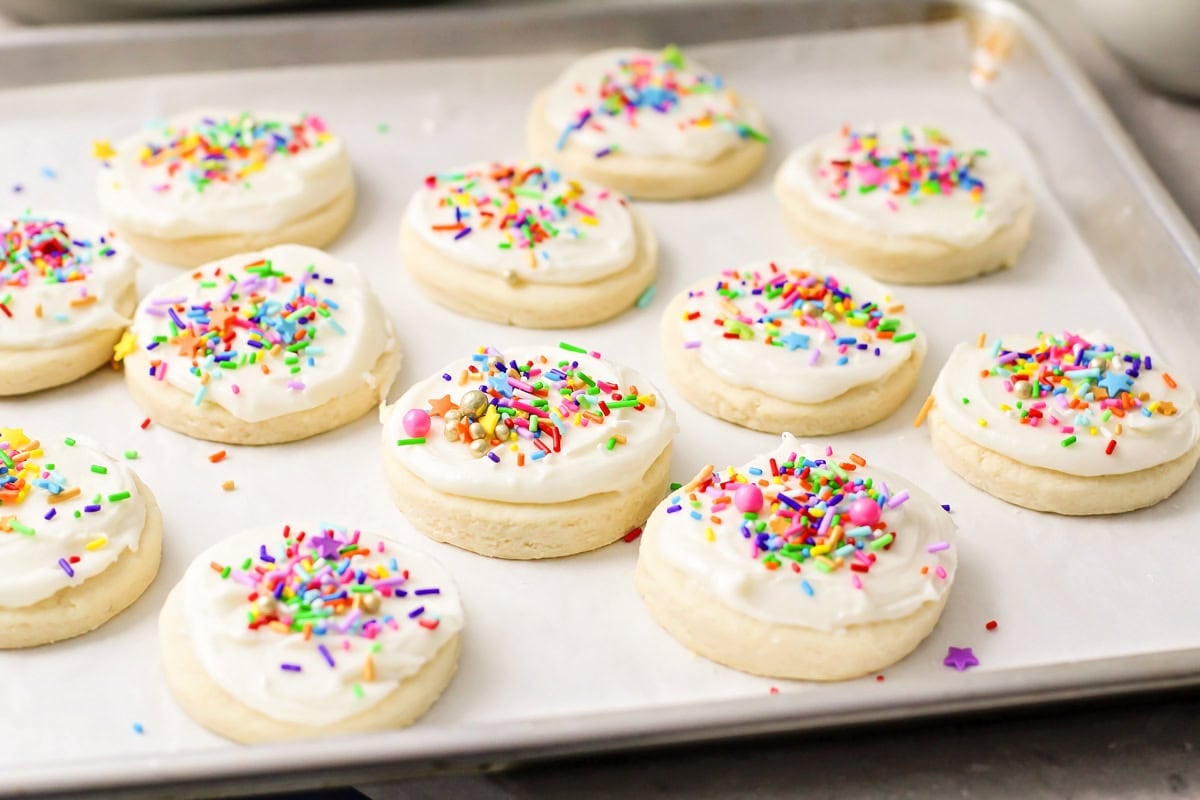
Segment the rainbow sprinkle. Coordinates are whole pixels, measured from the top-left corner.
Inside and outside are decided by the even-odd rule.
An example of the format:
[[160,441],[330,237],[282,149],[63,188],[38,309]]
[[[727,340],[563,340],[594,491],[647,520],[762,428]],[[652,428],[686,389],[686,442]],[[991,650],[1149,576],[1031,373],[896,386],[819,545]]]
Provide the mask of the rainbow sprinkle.
[[[458,385],[474,384],[455,404],[449,395],[430,399],[429,415],[443,419],[442,435],[450,442],[461,442],[476,457],[486,457],[496,463],[509,458],[521,466],[551,458],[562,450],[562,441],[572,430],[605,424],[624,415],[643,412],[657,403],[656,395],[640,394],[636,385],[624,387],[592,377],[577,359],[554,360],[544,355],[534,361],[507,360],[496,348],[484,347],[471,357],[473,363],[459,374]],[[610,451],[627,443],[624,435],[615,432],[604,445]],[[601,354],[562,342],[560,348],[599,359]],[[425,443],[410,439],[396,442],[403,446]],[[442,377],[448,382],[454,380],[448,373]]]
[[[1001,381],[1004,391],[1014,399],[998,407],[1006,416],[1030,427],[1041,428],[1058,437],[1063,448],[1082,447],[1101,447],[1108,456],[1116,455],[1118,442],[1125,429],[1122,421],[1131,415],[1154,416],[1173,416],[1179,411],[1172,402],[1158,398],[1135,384],[1154,367],[1150,356],[1132,352],[1119,353],[1112,344],[1090,340],[1082,335],[1065,332],[1060,336],[1040,332],[1035,347],[1023,350],[1010,350],[998,341],[991,347],[992,366],[980,377]],[[1166,373],[1162,373],[1164,392],[1175,388]]]
[[[155,298],[143,311],[157,321],[157,327],[163,331],[144,346],[151,360],[149,374],[162,381],[168,364],[154,352],[166,346],[191,359],[190,370],[202,383],[193,400],[196,406],[203,402],[210,380],[221,380],[227,372],[235,382],[238,369],[257,369],[266,374],[283,369],[289,391],[302,392],[307,387],[301,376],[319,366],[324,353],[319,341],[322,335],[345,335],[345,329],[338,323],[339,307],[332,299],[322,298],[322,286],[334,284],[334,278],[321,276],[311,264],[295,275],[276,269],[270,259],[259,259],[242,267],[245,278],[219,266],[193,272],[197,290],[219,291],[218,301],[192,302],[185,297]],[[264,294],[290,284],[294,285],[284,302],[269,298]]]
[[831,197],[840,199],[852,194],[865,195],[877,192],[884,203],[894,210],[901,208],[894,199],[906,198],[915,205],[925,196],[948,196],[964,191],[981,209],[986,186],[973,170],[976,161],[988,155],[986,149],[956,150],[944,134],[933,128],[925,127],[915,134],[908,126],[900,129],[902,144],[897,149],[881,146],[877,133],[844,127],[840,130],[839,153],[824,163],[818,174],[829,182]]
[[[410,587],[411,574],[388,555],[387,544],[381,539],[373,549],[360,542],[361,533],[324,525],[313,535],[284,526],[279,540],[261,543],[237,565],[210,563],[216,580],[237,582],[245,588],[247,629],[263,633],[302,637],[332,670],[350,649],[350,641],[356,639],[371,643],[402,625],[393,614],[379,612],[384,598],[411,598],[413,608],[405,612],[405,618],[428,631],[436,630],[441,622],[421,605],[421,596],[440,593],[440,587]],[[370,647],[363,659],[363,681],[375,680]],[[285,661],[278,666],[284,672],[302,672],[302,666]]]
[[499,250],[523,250],[528,253],[529,267],[537,268],[539,260],[550,261],[550,253],[538,247],[550,239],[584,239],[587,235],[586,229],[601,224],[593,201],[603,201],[614,197],[623,203],[623,199],[606,189],[589,190],[577,181],[566,180],[555,169],[535,164],[492,163],[485,168],[430,175],[425,180],[426,189],[438,193],[438,205],[446,217],[432,225],[432,231],[461,241],[479,229],[503,230],[504,236],[497,244]]
[[[892,494],[884,482],[856,476],[855,471],[866,466],[866,460],[855,454],[839,460],[828,447],[825,458],[809,459],[792,452],[783,462],[771,457],[769,473],[761,467],[731,467],[721,472],[709,467],[671,496],[665,513],[684,515],[695,521],[695,534],[715,543],[718,535],[739,535],[744,542],[746,556],[760,562],[765,570],[787,569],[798,575],[843,573],[855,589],[863,589],[877,560],[887,557],[887,551],[902,534],[888,520],[909,499],[906,492]],[[943,580],[949,577],[945,570],[931,565],[918,568],[921,574]],[[807,578],[799,577],[797,585],[807,596],[814,596],[818,589]],[[723,522],[730,517],[741,522],[735,529]]]
[[[726,91],[722,79],[716,75],[697,71],[688,66],[681,51],[673,45],[654,55],[637,55],[619,60],[614,71],[607,72],[597,87],[576,87],[585,104],[574,121],[564,128],[557,143],[557,150],[563,150],[572,134],[585,128],[601,131],[608,125],[637,126],[639,115],[646,114],[670,115],[678,112],[682,98],[715,95]],[[702,115],[680,121],[681,129],[723,127],[741,138],[765,142],[769,139],[764,133],[730,115],[709,108]],[[611,154],[616,148],[611,146],[595,152],[593,157],[602,158]]]
[[[97,300],[96,296],[89,294],[86,283],[97,265],[117,254],[109,236],[100,236],[96,241],[74,235],[64,221],[26,213],[0,223],[0,313],[7,317],[12,317],[13,290],[20,290],[36,284],[79,284],[79,292],[68,302],[71,309],[84,308]],[[65,314],[55,314],[57,321],[67,322],[70,318]],[[42,316],[40,306],[34,311],[37,316]]]
[[207,117],[192,125],[177,127],[167,122],[154,126],[157,137],[144,144],[139,154],[140,165],[145,168],[165,170],[165,179],[154,188],[163,193],[181,185],[200,193],[213,184],[235,185],[244,182],[263,169],[273,159],[290,156],[325,145],[332,137],[321,117],[305,114],[295,123],[258,118],[248,112],[224,118]]
[[[818,274],[799,269],[782,270],[772,262],[766,270],[727,270],[721,273],[710,291],[689,291],[690,300],[718,295],[721,312],[710,319],[697,310],[684,311],[683,322],[720,326],[725,339],[760,343],[773,347],[810,351],[809,364],[814,367],[823,356],[839,367],[851,365],[850,356],[861,353],[880,357],[886,348],[916,339],[916,331],[901,331],[902,319],[889,315],[903,311],[903,306],[895,305],[883,307],[874,302],[856,300],[851,289],[842,285],[835,276]],[[693,349],[701,345],[698,340],[685,341],[684,348]],[[842,326],[842,331],[834,330],[834,325]]]

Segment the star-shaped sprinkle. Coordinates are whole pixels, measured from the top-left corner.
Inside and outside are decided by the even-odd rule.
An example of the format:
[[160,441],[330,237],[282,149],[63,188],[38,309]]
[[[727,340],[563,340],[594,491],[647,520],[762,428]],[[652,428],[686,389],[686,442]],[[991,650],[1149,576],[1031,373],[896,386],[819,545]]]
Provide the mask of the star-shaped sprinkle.
[[433,399],[429,399],[429,403],[431,408],[430,412],[431,416],[444,416],[447,411],[457,409],[458,406],[452,401],[450,395],[448,394],[441,398]]
[[950,646],[946,655],[943,661],[944,666],[953,667],[957,671],[961,672],[973,666],[978,666],[980,662],[973,652],[971,647],[961,648]]
[[99,160],[108,160],[117,154],[109,140],[97,140],[92,142],[92,157]]
[[340,554],[339,551],[342,543],[335,538],[328,536],[319,536],[311,539],[311,543],[317,548],[321,557],[330,560],[337,560]]
[[237,316],[236,312],[232,311],[225,305],[218,305],[208,312],[208,319],[211,327],[218,328],[225,331]]
[[171,343],[179,346],[179,354],[194,357],[203,344],[202,340],[189,331],[185,331],[173,339]]
[[114,347],[114,356],[113,360],[119,362],[123,360],[133,352],[136,346],[136,337],[133,332],[127,330],[122,336],[120,340]]
[[801,334],[791,331],[778,339],[789,351],[794,351],[798,349],[809,349],[810,339],[808,335]]
[[1133,379],[1121,372],[1110,370],[1105,373],[1104,377],[1097,382],[1099,386],[1105,389],[1110,397],[1116,397],[1121,391],[1129,391],[1133,384]]

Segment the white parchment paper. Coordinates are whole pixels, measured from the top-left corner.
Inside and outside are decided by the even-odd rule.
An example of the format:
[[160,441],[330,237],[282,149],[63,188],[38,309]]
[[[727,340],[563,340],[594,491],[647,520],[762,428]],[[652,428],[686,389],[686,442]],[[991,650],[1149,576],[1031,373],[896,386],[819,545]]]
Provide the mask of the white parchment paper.
[[[736,43],[692,49],[765,109],[773,136],[769,162],[750,184],[724,197],[686,204],[640,204],[661,241],[661,273],[653,305],[586,331],[529,332],[458,317],[431,304],[403,275],[396,248],[401,211],[427,172],[479,159],[521,157],[528,100],[573,54],[161,77],[0,93],[0,202],[94,213],[92,139],[119,138],[144,120],[196,105],[305,109],[320,113],[347,140],[359,181],[359,209],[349,231],[330,249],[362,266],[392,316],[405,353],[400,388],[481,344],[569,340],[593,348],[650,374],[680,416],[673,475],[684,481],[709,461],[724,467],[772,447],[774,438],[710,419],[689,407],[666,380],[657,347],[659,316],[671,296],[702,275],[760,258],[786,259],[794,252],[769,189],[773,173],[790,149],[847,121],[930,120],[961,136],[977,137],[1024,171],[1034,189],[1037,213],[1032,243],[1016,268],[963,286],[899,289],[896,293],[928,335],[931,349],[917,390],[899,413],[871,429],[828,440],[916,480],[952,509],[960,530],[960,574],[941,625],[916,654],[860,687],[890,705],[914,686],[934,683],[961,694],[985,671],[1200,645],[1200,628],[1182,622],[1177,610],[1200,607],[1194,562],[1200,548],[1187,526],[1200,509],[1196,482],[1152,510],[1115,518],[1070,520],[1015,509],[972,489],[941,465],[912,420],[952,345],[980,334],[1088,325],[1140,341],[1139,323],[1108,288],[1089,253],[1038,176],[1036,159],[968,83],[966,30],[951,25]],[[0,423],[23,426],[41,438],[85,432],[115,452],[137,449],[136,469],[157,495],[165,514],[166,549],[159,579],[135,606],[92,635],[49,647],[0,654],[0,788],[5,768],[44,766],[47,773],[78,761],[157,757],[204,748],[225,748],[231,759],[248,757],[186,719],[168,696],[158,664],[155,624],[158,609],[191,558],[210,542],[247,526],[311,516],[363,527],[436,555],[453,571],[464,593],[467,621],[460,672],[438,706],[404,737],[420,737],[423,730],[762,696],[771,688],[816,696],[824,687],[749,677],[696,658],[657,628],[642,608],[630,580],[638,545],[619,543],[592,554],[544,563],[498,562],[432,543],[414,531],[388,501],[381,472],[377,420],[371,417],[311,441],[262,449],[228,447],[229,458],[214,466],[205,457],[219,448],[152,425],[146,432],[119,375],[105,369],[75,385],[25,398],[0,400]],[[948,645],[973,646],[982,665],[959,675],[940,664]],[[142,291],[176,271],[147,264],[139,281]]]

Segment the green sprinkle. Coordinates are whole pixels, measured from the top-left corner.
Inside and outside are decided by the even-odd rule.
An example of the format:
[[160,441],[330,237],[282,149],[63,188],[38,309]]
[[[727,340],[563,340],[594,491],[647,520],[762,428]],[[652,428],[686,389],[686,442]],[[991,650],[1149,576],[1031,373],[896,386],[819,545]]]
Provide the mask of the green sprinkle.
[[108,471],[106,467],[99,465],[91,465],[90,469],[93,473],[100,474],[107,474]]
[[107,498],[109,502],[119,502],[127,499],[131,496],[129,491],[121,491],[121,492],[110,494]]
[[358,699],[362,699],[364,696],[363,689],[359,683],[355,683],[353,686],[353,690],[355,695]]
[[1060,443],[1063,448],[1068,447],[1074,444],[1077,440],[1076,436],[1070,435],[1062,440]]
[[227,565],[223,569],[220,574],[222,579],[227,579],[231,572],[232,567]]
[[138,457],[138,452],[135,450],[126,450],[124,453],[124,457],[128,460],[136,460]]
[[35,535],[36,531],[32,528],[23,524],[13,519],[10,523],[10,527],[15,531],[24,535],[29,536]]
[[869,544],[869,548],[876,551],[884,548],[891,544],[894,539],[894,535],[892,533],[888,533],[868,543]]
[[399,439],[396,443],[397,446],[405,446],[423,444],[427,441],[425,437],[412,437],[414,438]]
[[616,437],[611,437],[607,442],[606,446],[607,450],[612,451],[616,444]]
[[645,289],[635,302],[636,308],[643,309],[649,306],[652,302],[656,293],[656,285],[651,285]]
[[669,488],[669,490],[673,492],[681,488],[683,484],[676,482],[671,482]]
[[908,332],[893,337],[893,342],[898,343],[909,341],[916,338],[916,332]]
[[587,350],[565,342],[560,341],[559,347],[570,352],[585,354],[587,354]]
[[68,437],[64,439],[64,443],[68,446],[72,447],[76,445],[76,440],[72,438]]

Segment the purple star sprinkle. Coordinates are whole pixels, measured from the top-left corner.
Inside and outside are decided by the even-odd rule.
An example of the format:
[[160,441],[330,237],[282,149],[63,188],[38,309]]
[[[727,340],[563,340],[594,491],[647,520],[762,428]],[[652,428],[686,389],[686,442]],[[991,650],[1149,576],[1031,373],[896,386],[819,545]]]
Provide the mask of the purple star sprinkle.
[[336,561],[339,557],[339,551],[342,543],[334,537],[328,536],[319,536],[311,539],[311,543],[317,548],[322,558]]
[[980,662],[973,652],[971,647],[961,648],[950,646],[946,656],[943,661],[944,666],[953,667],[957,671],[961,672],[973,666],[978,666]]

